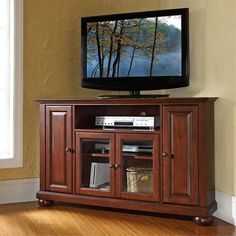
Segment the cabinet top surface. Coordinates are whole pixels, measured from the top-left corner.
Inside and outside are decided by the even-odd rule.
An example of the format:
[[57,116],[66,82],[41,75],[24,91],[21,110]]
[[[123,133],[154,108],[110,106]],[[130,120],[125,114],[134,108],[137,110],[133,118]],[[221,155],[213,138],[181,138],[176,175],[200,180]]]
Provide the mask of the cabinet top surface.
[[198,103],[213,102],[218,98],[210,97],[188,97],[184,98],[155,98],[157,99],[151,98],[138,98],[110,99],[36,99],[36,102],[38,102],[41,104],[66,104],[71,105],[69,104],[80,105],[149,105],[175,103]]

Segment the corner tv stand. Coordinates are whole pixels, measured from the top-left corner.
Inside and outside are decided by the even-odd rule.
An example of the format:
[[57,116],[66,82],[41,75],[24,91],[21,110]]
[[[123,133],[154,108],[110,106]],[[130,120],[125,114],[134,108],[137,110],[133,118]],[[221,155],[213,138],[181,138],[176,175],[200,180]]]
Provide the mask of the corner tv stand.
[[[215,98],[174,98],[142,99],[107,99],[85,100],[38,100],[40,106],[40,190],[37,194],[38,201],[40,206],[50,206],[54,201],[106,207],[158,213],[192,216],[195,222],[201,225],[207,225],[211,223],[211,215],[218,208],[215,200],[214,179],[214,104]],[[153,116],[160,116],[160,127],[153,130],[131,129],[103,129],[95,126],[95,116],[138,116],[140,115]]]

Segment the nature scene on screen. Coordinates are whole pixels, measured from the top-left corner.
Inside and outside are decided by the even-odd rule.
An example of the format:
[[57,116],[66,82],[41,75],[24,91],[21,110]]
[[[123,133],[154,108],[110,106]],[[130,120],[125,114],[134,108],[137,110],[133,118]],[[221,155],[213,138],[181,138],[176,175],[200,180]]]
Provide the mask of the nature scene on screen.
[[136,77],[169,76],[180,76],[182,72],[181,69],[181,17],[179,14],[174,16],[170,16],[146,18],[130,19],[113,21],[93,22],[87,24],[87,78],[104,78],[127,77]]

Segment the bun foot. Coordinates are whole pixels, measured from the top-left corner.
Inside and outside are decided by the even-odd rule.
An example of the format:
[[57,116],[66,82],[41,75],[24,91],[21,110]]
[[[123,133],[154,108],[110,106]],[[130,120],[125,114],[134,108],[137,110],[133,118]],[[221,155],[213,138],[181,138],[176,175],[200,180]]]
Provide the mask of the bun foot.
[[212,217],[194,217],[193,221],[197,224],[201,226],[207,226],[211,224],[212,222]]
[[38,205],[42,207],[48,207],[52,206],[54,202],[52,201],[41,199],[38,200]]

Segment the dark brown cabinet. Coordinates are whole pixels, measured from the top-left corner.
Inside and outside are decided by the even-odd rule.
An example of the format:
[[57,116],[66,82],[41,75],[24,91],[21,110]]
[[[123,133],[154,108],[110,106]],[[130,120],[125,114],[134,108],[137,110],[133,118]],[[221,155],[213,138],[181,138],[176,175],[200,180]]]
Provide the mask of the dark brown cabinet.
[[[211,215],[216,209],[214,190],[214,98],[162,98],[158,99],[122,99],[74,100],[39,100],[40,104],[40,191],[36,194],[41,206],[49,205],[54,201],[58,201],[124,209],[193,216],[195,221],[200,224],[209,224],[211,220]],[[103,129],[95,125],[95,116],[159,116],[161,125],[154,129],[122,128]]]

